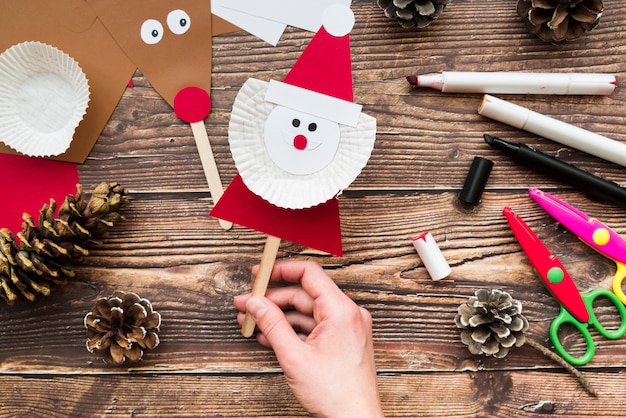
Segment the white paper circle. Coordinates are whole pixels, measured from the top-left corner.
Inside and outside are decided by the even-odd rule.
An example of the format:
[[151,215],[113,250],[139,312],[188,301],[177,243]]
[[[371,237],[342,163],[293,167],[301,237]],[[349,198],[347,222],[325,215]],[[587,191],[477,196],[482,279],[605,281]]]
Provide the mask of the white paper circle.
[[322,17],[322,24],[328,33],[336,37],[341,37],[350,33],[355,23],[355,17],[349,6],[339,3],[327,7],[324,11]]
[[279,105],[275,107],[267,118],[264,130],[264,141],[268,154],[274,163],[280,168],[291,174],[298,175],[308,175],[320,171],[334,159],[339,145],[340,135],[340,129],[338,123],[324,119]]
[[355,128],[339,124],[340,136],[339,143],[333,159],[321,169],[311,174],[301,175],[292,174],[283,169],[272,160],[265,145],[265,127],[267,119],[277,106],[264,100],[269,83],[252,78],[243,85],[234,102],[229,125],[229,144],[235,164],[246,186],[254,193],[277,206],[289,209],[302,209],[318,205],[334,197],[351,183],[358,176],[370,157],[374,145],[376,133],[376,120],[372,117],[362,113]]
[[77,64],[70,56],[51,46],[37,42],[24,42],[8,49],[0,55],[0,140],[17,151],[26,155],[42,157],[59,155],[68,149],[76,128],[85,115],[89,100],[89,87],[85,75]]

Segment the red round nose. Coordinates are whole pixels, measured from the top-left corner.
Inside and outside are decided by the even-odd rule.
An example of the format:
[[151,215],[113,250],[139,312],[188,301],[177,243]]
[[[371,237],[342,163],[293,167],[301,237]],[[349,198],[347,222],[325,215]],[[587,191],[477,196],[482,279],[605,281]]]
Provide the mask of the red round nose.
[[205,119],[209,114],[211,110],[211,103],[209,95],[205,90],[199,87],[192,86],[181,89],[174,98],[174,111],[179,118],[189,123],[199,122]]
[[306,149],[308,142],[306,136],[299,134],[294,137],[293,144],[295,148],[299,150],[303,150]]

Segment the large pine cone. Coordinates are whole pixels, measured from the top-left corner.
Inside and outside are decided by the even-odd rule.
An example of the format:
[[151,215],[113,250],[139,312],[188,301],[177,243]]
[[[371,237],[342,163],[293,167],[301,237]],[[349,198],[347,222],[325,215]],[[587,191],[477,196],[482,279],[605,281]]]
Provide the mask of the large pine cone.
[[102,183],[94,189],[90,200],[86,201],[81,185],[77,185],[76,196],[68,195],[59,209],[55,219],[56,203],[53,199],[41,209],[37,225],[29,214],[25,213],[23,217],[22,231],[18,232],[19,246],[16,242],[13,233],[5,228],[0,229],[0,297],[11,305],[20,297],[33,301],[40,295],[49,296],[53,284],[62,284],[75,275],[71,265],[81,262],[84,257],[89,254],[87,247],[106,235],[107,231],[119,221],[125,219],[116,211],[128,202],[125,198],[128,192],[116,183]]
[[597,26],[603,11],[603,0],[518,0],[517,7],[518,14],[525,19],[526,28],[545,42],[562,42],[576,39]]
[[378,6],[384,10],[386,16],[394,19],[398,21],[402,27],[407,28],[415,27],[420,28],[426,27],[442,13],[449,0],[377,0]]
[[137,362],[142,359],[144,350],[150,350],[159,345],[158,333],[161,322],[161,316],[158,312],[154,311],[150,302],[131,292],[117,292],[110,297],[99,299],[91,312],[87,313],[84,319],[84,324],[87,329],[87,337],[86,347],[89,352],[101,352],[106,363],[112,365],[120,365],[126,361]]
[[505,357],[511,348],[522,346],[526,341],[524,333],[529,327],[528,321],[522,314],[522,304],[505,292],[497,289],[490,291],[481,288],[475,292],[475,296],[470,298],[459,307],[455,320],[457,327],[462,329],[461,334],[461,341],[467,345],[472,354],[483,354],[500,358]]

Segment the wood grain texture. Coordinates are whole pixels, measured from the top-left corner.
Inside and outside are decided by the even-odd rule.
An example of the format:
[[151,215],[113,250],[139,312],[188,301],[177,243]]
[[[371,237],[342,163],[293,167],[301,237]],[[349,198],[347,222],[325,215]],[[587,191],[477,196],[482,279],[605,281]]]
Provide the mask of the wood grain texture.
[[[460,340],[453,319],[459,305],[480,288],[501,288],[522,302],[530,325],[528,336],[549,347],[548,330],[559,304],[544,289],[501,214],[503,206],[512,206],[558,256],[583,291],[610,286],[616,265],[581,243],[526,196],[527,187],[536,186],[555,193],[626,236],[625,210],[590,200],[572,188],[516,164],[482,142],[483,132],[529,145],[626,186],[626,169],[586,154],[481,117],[476,113],[482,95],[442,93],[426,89],[412,89],[404,79],[407,74],[443,71],[575,71],[615,73],[619,87],[608,97],[548,96],[499,96],[508,100],[626,143],[626,91],[621,83],[626,77],[626,3],[607,0],[600,25],[577,41],[562,45],[547,45],[526,32],[512,2],[455,0],[426,30],[405,30],[383,14],[374,1],[353,1],[356,24],[351,36],[355,99],[377,122],[377,140],[371,159],[359,177],[340,197],[344,257],[330,257],[288,242],[281,242],[278,258],[312,258],[318,261],[349,296],[372,312],[377,365],[384,408],[388,417],[472,416],[493,417],[553,415],[568,416],[616,416],[624,411],[618,400],[626,398],[626,339],[610,341],[595,335],[598,351],[592,363],[580,368],[599,393],[599,399],[590,398],[572,376],[528,346],[513,350],[504,360],[472,356]],[[131,190],[132,202],[125,212],[127,219],[77,268],[78,279],[33,304],[0,305],[0,416],[184,416],[233,417],[308,416],[289,392],[273,353],[241,337],[231,298],[251,289],[250,268],[259,261],[266,236],[238,225],[226,232],[207,214],[213,205],[189,125],[179,120],[138,71],[85,164],[78,169],[86,190],[103,180],[118,181]],[[205,123],[224,186],[236,175],[227,139],[230,108],[239,89],[249,77],[282,80],[313,35],[290,27],[275,48],[241,31],[214,39],[212,112]],[[136,365],[110,368],[86,350],[83,318],[99,298],[118,290],[133,291],[150,300],[163,317],[160,345]],[[496,162],[480,206],[463,207],[456,199],[472,160],[477,154]],[[427,230],[433,234],[454,272],[448,279],[433,283],[411,243],[412,237]],[[611,310],[599,308],[601,321],[614,322]],[[572,350],[582,350],[582,340],[567,338]]]

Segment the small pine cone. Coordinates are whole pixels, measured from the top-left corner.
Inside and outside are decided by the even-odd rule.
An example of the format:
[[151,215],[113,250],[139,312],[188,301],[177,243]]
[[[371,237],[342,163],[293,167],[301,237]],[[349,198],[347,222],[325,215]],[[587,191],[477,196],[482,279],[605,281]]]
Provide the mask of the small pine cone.
[[140,361],[143,356],[144,350],[151,350],[158,346],[159,342],[158,334],[161,321],[161,316],[158,312],[154,311],[150,302],[131,292],[116,292],[111,297],[99,299],[91,312],[87,313],[84,319],[84,324],[87,329],[87,337],[86,346],[88,351],[92,353],[97,352],[101,353],[105,362],[110,365],[120,365],[127,360],[132,363]]
[[521,302],[512,298],[508,293],[495,289],[490,292],[484,289],[475,291],[475,295],[459,307],[455,320],[457,327],[462,329],[461,334],[461,341],[468,346],[470,352],[475,355],[482,354],[499,358],[505,357],[511,348],[522,346],[526,341],[524,333],[529,327],[528,320],[521,314],[522,310]]
[[394,19],[398,21],[402,27],[407,28],[417,27],[418,28],[423,28],[427,26],[434,20],[438,18],[450,0],[377,0],[378,6],[384,10],[386,16]]
[[81,184],[77,185],[76,196],[68,195],[55,216],[57,205],[53,199],[41,208],[37,225],[30,214],[24,213],[22,229],[17,235],[20,241],[18,245],[12,232],[5,228],[0,229],[0,297],[11,305],[20,297],[33,301],[40,295],[49,296],[53,284],[62,284],[76,275],[71,266],[82,261],[89,253],[87,248],[90,244],[99,243],[98,239],[106,236],[107,231],[119,221],[124,219],[117,211],[128,202],[126,198],[128,191],[122,188],[116,183],[102,183],[95,188],[89,201],[85,197]]
[[596,27],[599,22],[603,9],[603,0],[518,0],[517,7],[517,13],[525,20],[525,24],[530,33],[536,34],[542,41],[559,43],[558,42],[574,40]]

